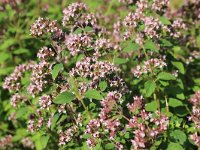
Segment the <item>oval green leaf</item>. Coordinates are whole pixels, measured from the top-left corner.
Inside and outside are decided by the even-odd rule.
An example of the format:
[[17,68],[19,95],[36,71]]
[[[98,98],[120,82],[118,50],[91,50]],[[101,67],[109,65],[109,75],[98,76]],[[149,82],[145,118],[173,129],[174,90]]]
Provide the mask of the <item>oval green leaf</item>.
[[56,97],[53,101],[54,103],[59,104],[64,104],[69,103],[75,98],[74,94],[73,94],[70,92],[64,92],[62,93],[61,93],[58,95]]

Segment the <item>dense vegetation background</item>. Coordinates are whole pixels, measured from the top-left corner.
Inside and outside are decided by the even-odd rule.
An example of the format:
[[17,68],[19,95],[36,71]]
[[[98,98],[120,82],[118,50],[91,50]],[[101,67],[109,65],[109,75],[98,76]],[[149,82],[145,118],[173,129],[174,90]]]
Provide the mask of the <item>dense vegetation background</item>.
[[[0,109],[0,149],[122,149],[143,149],[194,150],[200,148],[200,44],[200,0],[194,0],[145,0],[67,0],[1,0],[0,5]],[[37,91],[40,81],[44,83],[41,90]],[[41,123],[40,128],[36,126]],[[39,28],[44,25],[44,29]]]

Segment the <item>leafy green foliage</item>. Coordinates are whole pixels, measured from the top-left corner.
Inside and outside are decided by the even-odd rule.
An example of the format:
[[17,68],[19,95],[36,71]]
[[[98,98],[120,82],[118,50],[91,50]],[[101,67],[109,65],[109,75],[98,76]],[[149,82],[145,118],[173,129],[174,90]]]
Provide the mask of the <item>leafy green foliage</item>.
[[185,72],[185,70],[183,64],[180,62],[178,62],[172,61],[172,63],[183,75]]
[[180,150],[184,150],[182,146],[178,143],[170,142],[168,146],[167,150],[175,150],[173,149]]
[[183,131],[179,130],[174,130],[174,131],[170,133],[170,136],[176,140],[177,140],[177,142],[183,145],[186,141],[187,140],[187,136],[186,135]]
[[56,64],[53,68],[53,69],[51,73],[52,73],[52,78],[55,80],[61,70],[63,70],[63,64]]
[[147,49],[157,52],[158,52],[158,48],[156,47],[155,43],[150,40],[147,40],[144,45],[144,48]]
[[84,95],[87,99],[88,98],[99,100],[102,100],[103,97],[100,93],[100,92],[94,89],[89,89],[89,91],[88,89]]
[[146,82],[145,83],[146,96],[149,97],[155,92],[156,86],[155,82],[151,80],[150,80]]
[[59,104],[65,104],[69,103],[75,98],[74,94],[73,94],[70,92],[63,92],[58,95],[56,97],[53,101],[54,103]]
[[175,80],[176,79],[175,76],[174,76],[171,74],[166,72],[162,72],[160,73],[159,73],[157,78],[160,80],[168,80],[166,81],[171,80]]
[[183,104],[180,100],[172,98],[170,98],[169,101],[169,106],[174,107],[183,106]]
[[154,112],[158,109],[158,105],[157,105],[156,101],[152,101],[152,102],[146,104],[145,109],[145,110],[149,111]]
[[[92,142],[94,150],[109,149],[115,149],[123,145],[124,149],[137,149],[135,145],[140,144],[139,149],[146,149],[157,150],[161,149],[172,150],[197,149],[198,145],[193,138],[195,134],[199,137],[200,132],[197,128],[198,118],[194,112],[198,110],[199,104],[193,104],[191,97],[200,90],[200,63],[199,59],[200,44],[199,25],[196,12],[197,4],[192,1],[185,4],[183,0],[171,1],[169,7],[165,6],[158,11],[150,7],[154,1],[149,1],[148,7],[138,13],[134,12],[138,9],[137,3],[128,4],[126,0],[123,4],[116,0],[105,1],[99,0],[83,0],[89,7],[87,11],[81,10],[74,13],[80,14],[69,18],[69,24],[62,26],[63,9],[69,4],[78,0],[59,1],[36,0],[1,3],[0,24],[1,28],[0,35],[0,149],[34,149],[38,150],[49,149],[78,149],[88,150],[88,143]],[[31,26],[39,16],[53,20],[57,20],[58,26],[62,31],[48,33],[47,37],[34,37],[29,35]],[[50,47],[56,55],[48,60],[43,60],[42,64],[49,63],[48,69],[41,70],[34,66],[23,73],[15,71],[15,76],[11,74],[19,64],[28,64],[31,60],[35,63],[41,62],[37,55],[38,50],[45,46]],[[11,76],[15,79],[13,85],[19,85],[18,90],[7,90],[4,86],[6,79]],[[6,135],[12,135],[11,145],[2,142]],[[158,132],[161,125],[167,128],[156,135],[150,136],[152,129]],[[72,34],[77,36],[76,43],[70,38],[71,42],[67,44],[67,37]],[[90,123],[98,120],[102,121],[94,123],[89,131],[96,132],[95,134],[85,132]],[[31,96],[30,92],[37,88],[41,88],[37,94]],[[98,21],[93,21],[93,15],[87,15],[86,11],[92,12]],[[24,95],[26,99],[13,97],[14,94]],[[71,47],[78,51],[76,55],[71,55]],[[144,147],[137,140],[139,136],[144,142]],[[140,15],[145,15],[134,20],[132,15]],[[36,129],[30,132],[26,129],[31,127]],[[137,125],[131,128],[133,119]],[[88,58],[94,60],[90,62],[84,61]],[[33,147],[25,147],[30,142]],[[84,39],[81,44],[78,36]],[[144,126],[145,130],[140,131],[140,127]],[[40,86],[31,86],[41,82]],[[78,71],[71,68],[80,67]],[[38,70],[33,74],[34,67]],[[192,99],[198,100],[198,95]],[[88,69],[83,65],[89,64]],[[106,117],[106,121],[99,117]],[[7,148],[1,147],[4,143]],[[172,9],[175,14],[170,14]],[[97,22],[98,26],[92,26]],[[45,99],[46,94],[50,97]],[[68,135],[69,141],[65,140]],[[140,133],[138,137],[136,130]],[[155,22],[156,27],[152,28]],[[167,12],[163,11],[167,7]],[[155,19],[159,21],[157,25]],[[88,23],[80,24],[84,21]],[[83,41],[88,38],[88,42]],[[63,140],[65,144],[59,142]],[[132,71],[135,70],[136,76]],[[49,53],[41,53],[47,55]]]

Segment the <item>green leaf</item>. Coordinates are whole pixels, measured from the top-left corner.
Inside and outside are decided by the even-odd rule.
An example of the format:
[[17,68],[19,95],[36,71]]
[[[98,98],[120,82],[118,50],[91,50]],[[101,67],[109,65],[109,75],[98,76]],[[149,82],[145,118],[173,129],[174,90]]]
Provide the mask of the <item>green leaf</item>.
[[146,104],[145,106],[145,110],[148,111],[155,112],[157,110],[158,106],[155,100],[151,102]]
[[139,25],[138,30],[139,31],[141,32],[144,31],[145,27],[145,25],[143,24],[141,25]]
[[144,48],[147,49],[154,50],[152,51],[158,52],[158,49],[154,42],[150,41],[152,40],[147,40],[146,42],[145,40]]
[[128,132],[126,132],[124,136],[127,140],[128,139],[130,138],[130,133]]
[[123,51],[129,53],[127,52],[131,52],[137,50],[140,46],[138,44],[131,42],[133,41],[128,41],[130,42],[127,42],[127,46],[123,49]]
[[107,87],[107,82],[105,81],[101,81],[99,84],[99,89],[100,87],[101,91],[104,91]]
[[184,94],[182,93],[178,94],[176,94],[176,97],[179,99],[184,100],[185,98]]
[[94,148],[93,146],[93,150],[103,150],[102,144],[99,142]]
[[83,30],[81,28],[77,28],[74,32],[75,34],[79,34],[82,33]]
[[168,20],[169,19],[164,16],[162,16],[158,19],[160,20],[162,24],[167,25],[171,25],[171,22]]
[[85,50],[90,51],[94,50],[94,48],[93,47],[89,47]]
[[115,148],[115,144],[113,143],[109,143],[105,145],[105,149],[114,149]]
[[0,75],[4,75],[8,74],[13,71],[13,67],[8,67],[8,66],[5,68],[0,69]]
[[161,72],[161,74],[160,72],[157,78],[160,80],[175,80],[176,78],[176,77],[169,73],[165,72]]
[[75,77],[70,77],[69,80],[70,85],[71,89],[75,94],[76,96],[79,92],[78,91],[78,88],[76,86],[76,82],[74,78]]
[[174,130],[171,134],[170,132],[170,136],[174,138],[175,140],[179,140],[177,142],[183,145],[184,143],[185,141],[186,143],[187,137],[186,135],[183,131],[179,130]]
[[18,141],[24,137],[25,137],[29,134],[27,130],[23,128],[20,128],[16,130],[16,133],[14,137],[13,135],[12,141],[16,142],[17,141]]
[[114,61],[114,63],[118,65],[123,64],[127,62],[127,59],[121,58],[115,58]]
[[19,55],[20,54],[28,53],[29,51],[29,50],[24,48],[20,48],[15,50],[14,50],[13,54]]
[[182,117],[183,117],[189,114],[188,110],[183,106],[179,106],[178,108],[177,106],[175,110],[174,108],[175,115]]
[[93,137],[89,134],[84,134],[82,137],[83,139],[87,139]]
[[160,80],[159,81],[162,85],[166,87],[167,86],[169,85],[169,82]]
[[38,132],[38,134],[36,134],[34,138],[35,140],[35,142],[36,150],[42,150],[41,140],[41,136]]
[[170,142],[168,146],[167,150],[184,150],[182,146],[178,143]]
[[13,45],[17,43],[16,39],[12,38],[4,40],[4,42],[0,45],[0,49],[6,49]]
[[156,88],[156,85],[154,81],[150,80],[146,82],[145,81],[145,86],[144,84],[146,92],[146,96],[149,97],[153,94]]
[[45,149],[48,143],[50,137],[48,136],[50,135],[42,135],[41,138],[41,145],[43,149]]
[[183,104],[180,100],[172,98],[169,98],[169,103],[168,101],[169,106],[174,107],[183,106]]
[[51,130],[55,128],[56,124],[56,123],[58,120],[60,116],[57,112],[53,117],[52,119]]
[[103,98],[103,97],[100,93],[100,92],[94,89],[89,89],[89,91],[88,89],[84,95],[86,98],[90,98],[98,100],[102,100]]
[[160,39],[161,42],[163,46],[168,47],[172,46],[172,43],[169,41],[165,39]]
[[3,53],[5,52],[1,53],[0,58],[0,64],[5,63],[6,60],[12,57],[11,56],[9,53]]
[[157,149],[156,146],[153,146],[149,149],[152,150],[156,150]]
[[69,115],[66,114],[62,115],[61,118],[60,116],[58,121],[57,119],[56,125],[60,124],[60,123],[69,117],[67,116]]
[[27,113],[28,109],[27,107],[23,107],[19,109],[16,113],[16,118],[19,118],[23,116]]
[[53,101],[54,103],[59,104],[64,104],[69,103],[75,98],[74,94],[73,94],[70,92],[64,92],[62,93],[61,93],[58,95],[56,97]]
[[84,29],[85,32],[88,32],[93,30],[93,28],[89,26],[86,26]]
[[175,61],[170,62],[180,71],[180,73],[184,74],[185,73],[185,69],[184,68],[183,63]]
[[61,70],[63,70],[63,64],[56,64],[53,68],[51,72],[53,80],[54,79],[55,80]]
[[197,44],[200,48],[200,34],[198,37],[197,35],[196,42],[197,40]]
[[79,54],[76,61],[80,61],[86,56],[84,54]]

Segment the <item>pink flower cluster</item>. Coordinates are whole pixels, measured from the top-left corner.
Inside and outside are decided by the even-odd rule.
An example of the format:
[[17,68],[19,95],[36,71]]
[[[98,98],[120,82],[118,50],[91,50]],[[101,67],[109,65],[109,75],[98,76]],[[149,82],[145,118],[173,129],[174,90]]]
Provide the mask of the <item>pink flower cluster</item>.
[[62,22],[63,26],[65,26],[72,22],[76,21],[80,17],[80,13],[83,12],[85,12],[87,9],[86,5],[83,3],[72,3],[72,4],[68,6],[68,7],[63,10],[63,18]]
[[10,91],[18,91],[21,87],[21,79],[26,71],[30,71],[33,68],[34,64],[33,62],[29,62],[28,64],[23,64],[16,67],[14,71],[10,76],[6,77],[5,81],[3,85],[4,90],[5,89],[8,89]]
[[39,117],[38,119],[34,118],[30,118],[30,119],[27,124],[27,128],[29,132],[33,132],[37,131],[44,125],[44,121],[45,121],[43,117]]
[[20,93],[15,93],[11,98],[10,102],[13,107],[17,107],[18,103],[22,103],[28,100],[27,99],[25,96],[18,94]]
[[132,73],[133,73],[135,77],[139,78],[142,74],[146,74],[153,71],[154,70],[159,68],[162,69],[165,65],[166,67],[166,64],[163,59],[153,58],[152,59],[145,61],[143,65],[139,65],[135,67],[137,68],[132,69]]
[[94,28],[92,29],[97,29],[101,28],[97,25],[97,19],[95,15],[90,13],[87,13],[87,8],[85,4],[84,3],[80,3],[76,2],[77,3],[73,3],[63,10],[63,16],[62,23],[64,27],[70,27],[70,25],[72,25],[71,29],[73,30],[79,27],[84,28],[82,27],[90,26]]
[[144,30],[141,34],[141,31],[136,34],[136,43],[141,44],[143,44],[143,40],[144,36],[145,35],[151,38],[158,38],[159,36],[159,32],[157,32],[161,29],[162,25],[158,19],[153,17],[145,16],[145,11],[148,7],[149,3],[147,2],[149,1],[141,0],[136,3],[137,8],[134,13],[132,12],[128,14],[125,18],[123,22],[123,25],[127,28],[125,33],[124,38],[126,39],[130,38],[133,32],[135,35],[135,31],[137,31],[137,28],[139,24],[144,23]]
[[114,140],[115,135],[116,135],[119,128],[121,124],[118,119],[113,119],[112,116],[112,111],[117,108],[117,104],[119,104],[122,94],[116,91],[113,92],[109,92],[106,98],[102,100],[101,104],[103,108],[102,108],[100,113],[99,116],[100,120],[102,124],[105,128],[105,132],[108,132],[110,137],[110,140]]
[[[87,145],[92,149],[97,143],[96,139],[105,135],[105,134],[109,134],[109,138],[112,142],[114,139],[114,138],[118,131],[121,124],[119,120],[117,119],[112,118],[113,114],[112,113],[113,110],[117,108],[117,104],[119,101],[122,95],[116,91],[112,92],[110,92],[108,93],[106,98],[104,98],[101,102],[102,107],[99,116],[99,118],[90,120],[90,121],[86,127],[85,134],[89,134],[93,136],[87,140]],[[102,128],[103,130],[100,129]]]
[[51,128],[52,123],[54,115],[54,113],[51,113],[51,114],[47,121],[47,127],[50,128]]
[[174,20],[171,26],[170,27],[166,26],[163,26],[163,30],[164,28],[170,35],[171,36],[176,37],[174,38],[179,38],[181,36],[181,32],[179,30],[183,29],[184,30],[188,29],[186,28],[186,24],[184,23],[182,19],[179,18],[179,19]]
[[41,107],[41,109],[49,109],[50,104],[51,106],[52,101],[50,96],[48,95],[45,95],[41,96],[39,100],[39,104]]
[[167,8],[169,4],[169,0],[153,0],[152,9],[153,10],[158,11],[162,11],[166,9],[164,8]]
[[101,126],[100,120],[98,119],[94,119],[90,120],[90,121],[86,127],[85,134],[89,134],[93,136],[89,138],[88,138],[86,142],[89,148],[92,149],[92,147],[95,147],[97,143],[96,138],[97,140],[100,136],[100,134],[99,130]]
[[[124,82],[116,73],[120,71],[118,67],[117,67],[113,64],[109,62],[103,61],[98,61],[96,60],[98,59],[94,58],[87,57],[82,60],[76,63],[76,66],[70,71],[70,75],[75,77],[79,77],[78,76],[86,78],[91,79],[91,82],[86,84],[82,83],[82,85],[80,91],[84,92],[85,91],[89,88],[97,88],[98,82],[104,79],[109,81],[108,82],[111,84],[112,87],[120,88],[124,88],[127,86],[124,86]],[[113,79],[109,77],[112,75],[114,75]],[[120,89],[123,90],[125,89]]]
[[[143,45],[145,39],[147,38],[151,38],[155,40],[156,41],[159,37],[164,36],[160,33],[163,31],[167,33],[175,38],[179,38],[181,35],[180,29],[186,29],[186,26],[184,22],[180,19],[175,20],[171,25],[165,25],[160,22],[159,18],[158,18],[154,16],[147,16],[145,12],[150,4],[148,1],[143,0],[139,0],[136,4],[137,7],[134,12],[131,12],[127,15],[123,21],[123,26],[125,27],[124,38],[126,40],[130,38],[135,38],[135,42],[140,45]],[[149,11],[162,11],[168,8],[169,2],[169,0],[161,0],[163,1],[158,0],[154,0],[152,5],[152,9]],[[144,29],[141,30],[141,25],[144,25]]]
[[[43,127],[46,123],[46,127],[51,128],[52,122],[53,116],[54,118],[54,113],[49,114],[45,115],[43,114],[41,110],[43,109],[38,109],[36,113],[37,114],[32,114],[30,115],[30,119],[27,124],[27,128],[29,132],[35,132],[41,129],[41,127]],[[46,117],[47,119],[44,118]]]
[[168,10],[165,14],[166,16],[170,18],[174,18],[175,16],[178,17],[185,18],[189,20],[190,19],[192,20],[192,24],[193,23],[197,21],[198,22],[200,18],[200,12],[199,5],[200,1],[198,0],[185,0],[183,6],[178,9],[174,10],[172,9],[168,9]]
[[58,109],[58,112],[61,113],[66,114],[68,112],[66,110],[67,108],[65,104],[61,105],[60,105]]
[[191,119],[195,124],[196,128],[198,128],[199,130],[200,126],[200,91],[199,91],[195,92],[195,93],[189,100],[192,104],[193,105],[192,110],[193,115],[190,117],[190,121]]
[[65,44],[66,46],[72,56],[77,55],[79,53],[83,53],[85,52],[87,48],[91,48],[92,44],[92,39],[91,37],[87,35],[77,34],[71,34],[67,36],[66,35]]
[[54,33],[60,30],[57,24],[57,21],[56,20],[52,21],[51,20],[47,18],[43,18],[39,17],[37,21],[36,19],[36,22],[32,25],[30,30],[31,34],[32,35],[38,37],[42,37],[40,36],[46,35],[50,33]]
[[35,148],[35,146],[33,142],[29,137],[26,137],[22,139],[21,142],[24,148],[28,148],[33,149]]
[[13,139],[12,135],[8,135],[4,136],[4,137],[0,139],[0,149],[8,149],[12,147],[12,137]]
[[193,51],[191,52],[190,52],[189,56],[186,60],[187,65],[188,64],[194,61],[195,61],[195,60],[200,58],[200,51]]
[[144,29],[145,34],[151,38],[158,38],[159,36],[158,30],[159,31],[161,27],[161,23],[160,22],[157,18],[149,17],[145,17],[143,21],[144,21],[145,28]]
[[[104,53],[109,52],[111,50],[115,49],[115,45],[111,42],[110,41],[110,40],[103,38],[98,39],[96,40],[94,45],[95,51],[94,56],[97,57],[101,56],[102,54],[101,53]],[[100,54],[100,50],[101,52]]]
[[43,47],[38,51],[37,56],[40,60],[45,60],[49,58],[50,57],[51,57],[55,56],[55,52],[52,52],[54,51],[50,48],[46,47]]
[[82,126],[82,117],[80,113],[79,113],[77,117],[76,122],[73,126],[69,127],[67,130],[63,131],[61,130],[59,133],[59,145],[65,145],[73,139],[71,138],[75,136],[73,135],[77,132],[78,132],[80,126]]
[[130,112],[135,113],[137,110],[142,108],[143,101],[141,100],[143,100],[143,96],[135,96],[134,98],[133,96],[134,101],[135,102],[131,104],[129,103],[128,102],[127,107]]
[[83,60],[81,61],[76,63],[76,67],[72,69],[71,73],[70,71],[71,76],[75,76],[77,75],[83,77],[88,78],[88,77],[93,79],[93,81],[99,80],[100,78],[104,78],[108,75],[112,74],[114,72],[118,72],[119,70],[120,69],[113,65],[115,64],[113,64],[108,62],[98,61],[94,58],[87,57]]
[[[195,126],[195,127],[197,130],[200,129],[200,91],[197,91],[189,100],[192,105],[193,105],[192,110],[192,116],[189,117],[189,120],[194,122]],[[200,146],[200,136],[198,136],[197,132],[193,134],[190,137],[194,142],[197,146]]]
[[[129,121],[129,125],[128,123],[127,128],[131,128],[133,129],[134,137],[131,141],[134,147],[134,149],[145,149],[149,143],[151,141],[157,137],[157,135],[161,134],[162,133],[166,130],[167,130],[168,122],[168,118],[164,115],[163,115],[158,112],[157,112],[154,114],[150,113],[145,111],[145,109],[141,109],[138,115],[134,115]],[[148,122],[148,125],[145,123]],[[131,108],[130,112],[132,110]]]
[[51,66],[49,62],[45,61],[40,61],[37,65],[36,63],[32,69],[31,80],[31,82],[27,89],[28,91],[33,97],[43,91],[45,86],[48,82],[46,79],[49,75],[50,77]]
[[199,148],[200,146],[200,136],[196,133],[198,132],[195,133],[191,135],[190,136],[190,137]]
[[142,21],[142,20],[145,16],[143,12],[148,8],[148,1],[142,0],[138,0],[136,4],[137,8],[133,14],[132,12],[128,14],[125,18],[123,22],[123,24],[125,27],[129,27],[131,29],[136,28],[139,22]]
[[108,40],[104,38],[100,38],[95,41],[95,43],[93,43],[93,38],[90,36],[86,34],[70,34],[66,36],[65,41],[65,45],[70,52],[71,55],[74,56],[80,53],[86,53],[87,51],[87,49],[94,49],[94,54],[92,54],[96,57],[98,57],[102,56],[103,53],[107,52],[116,48],[115,45]]
[[81,16],[77,21],[76,23],[75,21],[75,26],[82,27],[89,26],[96,27],[97,23],[97,19],[95,15],[93,14],[87,14],[85,13],[81,15]]

